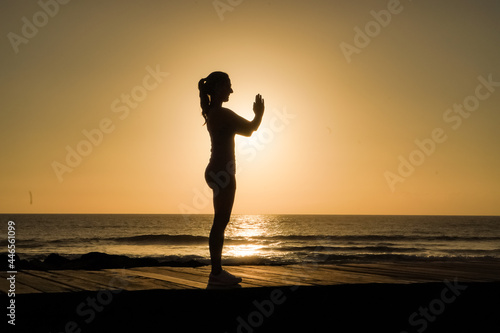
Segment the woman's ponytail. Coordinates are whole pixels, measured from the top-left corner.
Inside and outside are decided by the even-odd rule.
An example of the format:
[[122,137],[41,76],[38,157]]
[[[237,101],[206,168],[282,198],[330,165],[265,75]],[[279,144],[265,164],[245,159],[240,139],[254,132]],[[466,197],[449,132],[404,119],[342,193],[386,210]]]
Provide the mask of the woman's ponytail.
[[202,111],[201,113],[205,120],[205,124],[207,122],[209,106],[210,106],[210,100],[205,86],[206,84],[206,78],[204,78],[199,81],[198,85],[200,100],[200,104]]

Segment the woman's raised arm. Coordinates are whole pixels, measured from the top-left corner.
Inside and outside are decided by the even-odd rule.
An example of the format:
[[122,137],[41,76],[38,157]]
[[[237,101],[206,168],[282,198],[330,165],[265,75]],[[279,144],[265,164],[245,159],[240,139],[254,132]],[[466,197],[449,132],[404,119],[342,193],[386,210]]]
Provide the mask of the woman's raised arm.
[[253,121],[249,121],[232,112],[229,120],[230,124],[229,124],[236,134],[247,136],[251,136],[253,132],[257,130],[261,123],[264,111],[264,101],[259,93],[256,97],[253,107],[253,110],[255,114]]

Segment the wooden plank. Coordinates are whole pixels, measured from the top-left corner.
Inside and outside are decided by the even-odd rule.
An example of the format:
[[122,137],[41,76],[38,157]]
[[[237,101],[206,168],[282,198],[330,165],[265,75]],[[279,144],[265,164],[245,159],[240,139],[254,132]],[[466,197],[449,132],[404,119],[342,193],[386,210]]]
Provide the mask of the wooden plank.
[[243,281],[252,285],[256,287],[271,287],[280,286],[284,285],[283,279],[279,278],[275,278],[269,275],[267,277],[262,274],[258,274],[252,271],[252,268],[247,266],[243,267],[244,266],[233,266],[226,269],[234,275],[242,277]]
[[118,290],[120,289],[132,291],[142,290],[163,289],[174,289],[179,286],[164,282],[142,277],[138,277],[135,275],[127,274],[127,270],[123,269],[117,272],[103,271],[104,270],[97,271],[69,270],[54,271],[63,276],[75,277],[89,282],[95,285],[93,288],[87,290],[98,290],[102,289],[113,290]]
[[500,260],[499,260],[495,262],[485,262],[475,263],[481,270],[481,272],[485,272],[489,274],[491,274],[492,278],[496,281],[500,281]]
[[263,267],[257,266],[241,266],[237,267],[230,268],[243,277],[244,276],[260,281],[265,281],[264,286],[275,286],[298,285],[314,285],[319,283],[311,278],[305,278],[294,273],[294,269],[290,267],[286,268],[279,266],[267,266]]
[[183,280],[198,282],[206,285],[208,281],[208,276],[204,276],[204,273],[199,271],[191,271],[193,268],[190,269],[190,271],[183,270],[179,270],[178,268],[168,267],[138,267],[133,270],[148,272],[176,278]]
[[452,270],[436,265],[436,263],[432,263],[423,265],[420,263],[412,264],[399,264],[389,265],[385,264],[383,269],[390,270],[394,272],[398,271],[403,274],[405,273],[409,276],[421,277],[429,281],[442,281],[447,278],[453,277],[454,274]]
[[57,293],[58,292],[68,292],[77,291],[81,289],[76,289],[60,283],[59,282],[50,280],[43,277],[37,276],[37,271],[33,271],[32,270],[19,272],[16,276],[16,282],[29,286],[32,288],[41,292]]
[[297,265],[277,267],[276,269],[283,272],[283,274],[292,274],[306,281],[311,281],[316,284],[320,285],[331,284],[337,284],[343,282],[343,279],[340,280],[335,277],[340,274],[344,274],[344,272],[332,271],[330,267],[335,267],[337,266],[325,265],[313,265],[305,264],[303,265]]
[[[18,294],[23,294],[38,293],[42,292],[38,290],[33,288],[28,285],[23,284],[17,279],[17,275],[16,273],[15,293]],[[0,272],[0,294],[7,294],[9,289],[10,289],[10,282],[6,279],[12,274],[9,274],[5,272]]]
[[357,271],[353,269],[346,269],[345,267],[341,267],[328,265],[329,266],[321,266],[317,269],[327,272],[331,275],[330,281],[335,282],[341,284],[355,284],[378,283],[407,283],[403,280],[398,280],[396,281],[386,276],[379,276],[371,274],[361,271]]
[[[238,285],[244,288],[252,288],[265,286],[265,284],[263,284],[262,280],[256,280],[251,278],[245,277],[241,283]],[[210,272],[211,268],[207,266],[203,266],[205,267],[198,267],[194,269],[197,271],[197,274],[201,274],[205,279],[208,283],[208,279]],[[214,286],[207,286],[207,289],[214,289]],[[217,285],[217,289],[221,288],[221,287]],[[228,271],[231,273],[231,267]],[[235,275],[240,276],[240,273]],[[231,286],[227,287],[231,289]],[[222,287],[222,289],[224,289],[224,287]],[[233,267],[235,266],[230,266]]]
[[331,285],[345,283],[365,283],[374,282],[364,278],[362,280],[358,274],[352,274],[338,270],[332,270],[332,267],[337,267],[330,265],[291,265],[287,266],[258,266],[252,267],[253,270],[262,274],[275,274],[283,277],[289,277],[292,281],[293,284],[311,285]]
[[346,264],[339,268],[345,270],[343,271],[361,273],[367,275],[372,275],[375,280],[380,281],[382,280],[388,283],[417,283],[437,281],[442,281],[440,278],[433,277],[428,274],[417,274],[404,268],[400,268],[392,266],[387,267],[382,265],[351,264]]
[[457,278],[463,281],[494,281],[493,275],[488,272],[480,272],[475,270],[473,266],[469,265],[455,265],[443,266],[439,263],[422,263],[408,264],[400,263],[394,264],[356,264],[344,265],[367,271],[374,271],[378,270],[386,274],[395,276],[406,277],[406,279],[412,279],[416,282],[421,282],[425,281],[430,282],[448,280]]
[[[195,268],[186,268],[180,269],[176,267],[141,267],[136,270],[140,270],[164,275],[185,280],[192,281],[200,283],[205,284],[205,287],[208,287],[209,272]],[[240,284],[242,288],[243,287],[252,287],[259,286],[247,281],[245,281]]]
[[[384,269],[377,265],[372,267],[368,265],[362,264],[341,264],[334,268],[335,269],[341,270],[349,274],[358,274],[375,280],[386,279],[392,280],[396,283],[417,282],[412,279],[415,277],[410,277],[407,270],[403,270],[395,271],[392,269]],[[423,282],[427,282],[426,278]]]
[[[278,285],[267,280],[267,284],[262,282],[264,281],[263,280],[259,278],[255,279],[249,276],[248,276],[244,278],[242,283],[240,283],[242,287],[259,287],[273,285]],[[202,272],[208,278],[211,268],[208,266],[204,267],[199,267],[195,269],[199,271]],[[243,266],[231,266],[226,270],[229,271],[232,275],[233,273],[237,276],[243,277],[240,273],[235,270],[234,268],[241,267]]]
[[[187,268],[179,269],[176,267],[143,267],[135,269],[143,271],[150,272],[183,280],[187,283],[191,281],[203,284],[208,287],[209,268]],[[258,275],[252,274],[247,271],[243,271],[236,269],[236,265],[228,269],[228,270],[244,278],[242,283],[239,285],[242,287],[253,287],[276,286],[280,286],[284,285],[282,279],[278,281],[261,276],[262,274]]]
[[34,288],[31,286],[21,283],[16,280],[16,294],[28,294],[41,293],[43,292],[39,290]]
[[[412,265],[406,264],[373,264],[369,266],[374,267],[395,273],[396,271],[400,274],[406,274],[407,278],[413,277],[417,279],[429,281],[428,282],[448,280],[457,278],[464,281],[484,281],[484,277],[481,276],[474,272],[472,267],[467,267],[467,271],[456,266],[452,267],[444,267],[436,263],[417,263]],[[363,265],[363,269],[368,270],[368,265]],[[356,267],[354,264],[349,266]]]
[[259,272],[255,272],[249,267],[239,267],[234,266],[227,270],[238,276],[242,277],[244,282],[252,285],[255,287],[273,287],[289,285],[293,285],[296,283],[290,279],[288,279],[284,276],[278,276],[271,274],[263,274]]
[[470,279],[474,281],[500,281],[500,265],[492,263],[470,262],[472,263],[439,263],[438,269],[445,270],[451,274],[456,276],[460,279]]
[[[435,263],[359,263],[328,265],[253,266],[229,266],[227,270],[242,277],[241,287],[268,287],[296,285],[324,285],[366,283],[401,283],[432,282],[457,279],[464,281],[500,281],[500,268],[494,263]],[[157,289],[192,289],[207,288],[208,278],[210,270],[209,265],[195,268],[185,267],[140,267],[128,269],[110,269],[98,271],[71,270],[45,271],[28,270],[16,273],[16,293],[21,294],[45,292],[68,292],[85,290],[94,291],[102,289],[146,290]],[[0,272],[0,293],[6,294],[9,286],[6,272]]]
[[401,283],[405,281],[396,280],[383,276],[379,277],[364,273],[352,272],[340,269],[337,265],[289,265],[285,266],[232,266],[227,269],[230,271],[234,271],[241,275],[245,274],[250,278],[254,278],[260,281],[268,281],[267,285],[330,285],[348,283],[373,283],[377,282],[390,283]]
[[134,274],[129,274],[125,283],[127,284],[122,288],[129,291],[138,290],[148,290],[169,289],[186,289],[182,286],[177,284],[169,281],[160,280],[142,276],[138,276]]
[[77,277],[89,281],[102,287],[100,289],[116,290],[120,289],[127,290],[140,290],[163,289],[179,289],[178,285],[162,281],[140,277],[135,275],[127,274],[127,269],[123,269],[117,272],[103,271],[93,271],[71,270],[57,271],[61,274]]
[[117,279],[121,280],[122,282],[118,281],[117,283],[119,287],[129,291],[138,290],[170,289],[181,289],[185,287],[172,281],[168,281],[139,275],[130,269],[107,269],[100,272],[105,274],[109,274],[113,275]]
[[[17,281],[16,280],[16,284],[15,291],[16,295],[19,294],[24,294],[41,293],[42,291],[35,289],[28,285],[23,284]],[[0,293],[2,295],[7,295],[9,288],[3,289],[3,287],[0,287],[1,288]]]
[[86,290],[91,291],[103,289],[102,285],[97,283],[82,279],[78,277],[64,274],[64,271],[37,271],[36,274],[37,276],[45,278],[49,280],[58,282],[76,290]]
[[[162,281],[166,281],[174,284],[179,285],[179,289],[189,289],[202,288],[206,288],[207,284],[178,278],[152,272],[147,272],[139,270],[136,268],[132,268],[126,270],[128,274],[140,277],[144,277],[148,278]],[[106,271],[119,271],[119,269],[110,269]]]
[[75,278],[84,281],[88,284],[89,288],[88,290],[101,290],[99,289],[116,290],[121,289],[118,285],[118,283],[113,282],[118,278],[118,275],[100,271],[69,270],[60,270],[56,271],[52,271],[53,274],[57,274],[64,277],[71,278]]

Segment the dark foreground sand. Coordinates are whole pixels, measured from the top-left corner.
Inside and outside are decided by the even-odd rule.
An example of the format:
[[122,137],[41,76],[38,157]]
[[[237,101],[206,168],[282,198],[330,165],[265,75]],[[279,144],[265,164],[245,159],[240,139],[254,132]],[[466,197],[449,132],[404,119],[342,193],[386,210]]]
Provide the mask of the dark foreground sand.
[[[247,288],[220,290],[151,290],[137,291],[50,293],[24,294],[16,296],[16,332],[246,332],[460,332],[500,332],[500,282],[465,283],[452,281],[448,283],[382,284],[359,284],[351,285]],[[7,297],[2,295],[4,305]]]

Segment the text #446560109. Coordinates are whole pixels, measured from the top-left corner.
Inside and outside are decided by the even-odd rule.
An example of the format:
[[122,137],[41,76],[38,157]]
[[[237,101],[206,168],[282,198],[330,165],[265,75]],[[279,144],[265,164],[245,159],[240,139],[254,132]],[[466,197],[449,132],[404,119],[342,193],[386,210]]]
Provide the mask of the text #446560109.
[[8,325],[15,325],[16,313],[16,305],[15,301],[16,289],[16,274],[17,274],[15,262],[15,257],[16,251],[15,246],[16,236],[15,221],[9,221],[8,224],[7,240],[8,260],[8,272],[7,270],[8,276],[7,278],[8,282],[8,294],[9,302],[7,308]]

